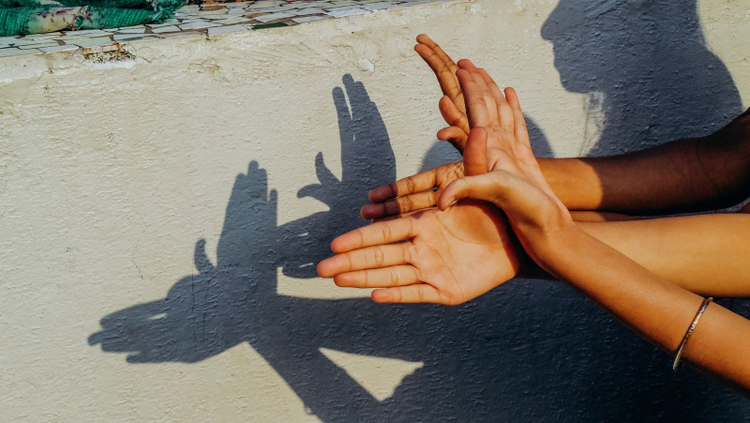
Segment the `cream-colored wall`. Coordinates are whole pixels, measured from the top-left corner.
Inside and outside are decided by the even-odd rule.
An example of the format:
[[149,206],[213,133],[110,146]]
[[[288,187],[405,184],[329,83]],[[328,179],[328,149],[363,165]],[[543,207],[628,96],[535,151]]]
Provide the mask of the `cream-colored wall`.
[[[357,324],[337,318],[336,307],[349,308],[340,318],[356,316],[358,307],[371,322],[364,332],[385,324],[392,312],[357,300],[333,302],[326,299],[362,296],[280,269],[283,260],[269,256],[272,281],[247,279],[247,284],[278,284],[277,293],[296,300],[239,302],[245,311],[264,306],[262,326],[242,335],[233,348],[202,354],[172,352],[143,364],[126,361],[127,355],[101,350],[104,344],[134,352],[178,337],[158,331],[149,339],[146,326],[117,331],[118,317],[101,333],[100,318],[166,297],[175,283],[200,277],[193,260],[196,241],[205,239],[208,258],[215,264],[222,234],[232,234],[223,224],[237,174],[245,174],[251,160],[267,171],[269,188],[278,191],[278,228],[316,214],[328,232],[308,237],[319,242],[341,229],[325,217],[328,206],[313,198],[298,198],[298,190],[317,181],[315,161],[319,152],[334,175],[342,178],[341,138],[332,90],[340,86],[351,97],[356,88],[342,83],[345,74],[362,83],[377,109],[359,100],[353,118],[376,126],[381,115],[394,152],[399,178],[418,171],[440,125],[438,84],[412,49],[416,34],[427,32],[457,57],[472,57],[505,84],[516,87],[526,110],[559,156],[586,153],[596,142],[607,112],[591,106],[597,96],[570,92],[561,85],[551,42],[542,39],[542,27],[557,4],[553,1],[476,0],[424,5],[291,27],[231,34],[210,39],[200,37],[133,42],[137,58],[117,63],[82,63],[71,53],[0,58],[0,421],[288,421],[396,419],[422,406],[419,416],[485,416],[480,409],[497,411],[494,417],[535,421],[561,415],[585,417],[595,394],[603,395],[597,402],[615,401],[596,389],[599,378],[645,378],[647,387],[627,384],[615,410],[641,410],[652,406],[653,398],[632,399],[639,391],[662,396],[659,382],[640,375],[653,369],[645,360],[630,363],[627,357],[591,357],[603,343],[622,338],[640,353],[668,361],[566,288],[523,281],[493,297],[514,313],[496,311],[486,302],[455,313],[416,308],[442,316],[439,326],[403,327],[431,340],[405,349],[372,351],[343,343],[368,343],[359,334],[342,334]],[[750,103],[750,2],[701,0],[698,10],[709,47],[727,66],[745,107]],[[690,373],[665,385],[690,382],[710,391],[709,397],[733,417],[741,404],[733,395]],[[280,235],[259,250],[318,257],[327,248]],[[470,380],[461,373],[484,375],[495,382],[486,393],[471,385],[480,402],[463,404],[466,414],[448,406]],[[320,339],[321,354],[339,367],[314,373],[326,361],[310,361],[294,340]],[[238,257],[268,239],[261,226],[247,232],[252,239],[233,241]],[[247,199],[266,207],[263,224],[275,224],[261,179],[253,179],[258,196]],[[336,368],[341,368],[365,389],[361,391],[337,391]],[[491,375],[461,367],[462,352],[471,350],[479,367],[484,359]],[[457,333],[472,333],[467,345],[453,345],[454,363],[441,349]],[[383,128],[359,128],[354,142],[367,143],[369,135],[384,136]],[[347,195],[368,182],[362,171],[338,195]],[[377,165],[388,166],[377,155],[387,149],[358,150]],[[529,366],[529,356],[549,359],[546,366]],[[580,401],[568,401],[567,378]],[[625,150],[640,147],[639,140],[623,140]],[[172,317],[155,314],[141,326]],[[201,313],[222,313],[209,302]],[[347,197],[329,201],[354,207]],[[278,345],[265,338],[283,332]],[[571,346],[578,331],[589,335]],[[342,410],[333,397],[344,394]],[[473,339],[494,339],[475,346]],[[275,303],[294,308],[271,309]],[[502,356],[503,364],[489,362]]]

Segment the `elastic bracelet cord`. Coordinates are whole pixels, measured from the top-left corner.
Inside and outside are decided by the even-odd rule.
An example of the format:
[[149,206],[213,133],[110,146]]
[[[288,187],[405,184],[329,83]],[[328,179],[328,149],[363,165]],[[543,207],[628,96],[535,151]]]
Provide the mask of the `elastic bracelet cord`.
[[675,360],[673,364],[673,371],[677,371],[679,366],[681,362],[681,358],[686,345],[688,341],[704,312],[708,306],[714,299],[710,297],[704,300],[699,310],[686,333],[676,353]]

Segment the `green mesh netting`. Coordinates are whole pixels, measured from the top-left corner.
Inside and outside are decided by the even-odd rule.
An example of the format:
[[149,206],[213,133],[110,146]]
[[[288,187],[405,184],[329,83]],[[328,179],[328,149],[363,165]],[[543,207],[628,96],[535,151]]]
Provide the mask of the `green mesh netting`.
[[24,0],[0,0],[0,36],[8,36],[34,34],[64,30],[70,31],[80,29],[99,29],[132,26],[147,23],[159,22],[174,17],[173,12],[185,4],[185,0]]

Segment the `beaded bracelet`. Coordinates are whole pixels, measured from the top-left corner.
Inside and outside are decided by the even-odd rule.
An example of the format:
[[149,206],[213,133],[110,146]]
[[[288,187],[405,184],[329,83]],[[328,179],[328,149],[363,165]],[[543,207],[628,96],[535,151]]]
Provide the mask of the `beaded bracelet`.
[[699,310],[686,333],[678,350],[677,349],[675,360],[673,364],[673,371],[677,371],[679,366],[684,349],[697,324],[701,317],[704,312],[708,306],[714,299],[710,297],[704,300]]

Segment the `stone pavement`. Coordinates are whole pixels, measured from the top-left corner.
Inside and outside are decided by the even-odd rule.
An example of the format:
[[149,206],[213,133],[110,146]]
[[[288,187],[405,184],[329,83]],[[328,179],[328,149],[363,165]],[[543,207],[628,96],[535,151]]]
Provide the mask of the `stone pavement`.
[[120,52],[127,41],[152,38],[157,39],[201,33],[210,36],[250,30],[298,25],[323,20],[370,13],[381,10],[398,8],[427,3],[433,3],[447,0],[266,0],[243,2],[230,2],[224,3],[219,0],[198,5],[187,5],[176,11],[175,18],[159,24],[150,24],[121,28],[73,31],[0,38],[0,58],[24,54],[38,54],[82,49],[83,52]]

